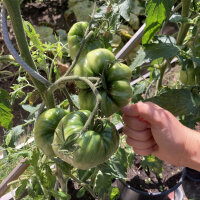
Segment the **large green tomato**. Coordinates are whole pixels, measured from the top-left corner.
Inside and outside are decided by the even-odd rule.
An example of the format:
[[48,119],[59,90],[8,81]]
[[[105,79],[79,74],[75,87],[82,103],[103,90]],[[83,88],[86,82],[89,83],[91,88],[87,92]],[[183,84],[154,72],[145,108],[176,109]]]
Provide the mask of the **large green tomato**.
[[[97,87],[102,96],[101,110],[103,115],[108,116],[118,111],[129,102],[132,95],[132,89],[130,83],[132,73],[130,68],[126,65],[118,62],[116,62],[114,54],[108,50],[100,48],[89,52],[84,60],[76,65],[74,70],[74,74],[79,76],[88,77],[101,77],[101,84]],[[79,93],[79,98],[80,108],[92,111],[94,107],[95,103],[95,97],[92,92],[90,88],[84,83],[78,80],[77,85],[80,90]]]
[[51,145],[53,141],[54,133],[57,126],[60,121],[65,115],[69,113],[68,111],[60,108],[52,108],[42,113],[39,117],[35,124],[34,129],[34,139],[37,146],[42,150],[44,154],[51,157],[51,156],[55,156]]
[[[64,117],[59,123],[57,128],[56,128],[52,145],[55,155],[62,159],[73,166],[73,167],[85,170],[96,166],[104,162],[109,159],[112,154],[117,150],[119,143],[119,135],[114,125],[110,122],[106,120],[101,120],[97,126],[97,124],[87,130],[79,135],[91,113],[90,111],[80,110],[81,111],[76,111],[69,114]],[[75,138],[73,137],[77,137],[75,142],[71,142],[71,138]]]
[[[70,56],[72,59],[73,60],[74,60],[80,48],[82,41],[84,37],[85,32],[89,24],[87,23],[89,22],[76,22],[71,28],[68,33],[68,44]],[[95,39],[93,35],[86,43],[81,53],[81,57],[83,57],[90,51],[94,49],[102,47],[102,45],[100,41]]]

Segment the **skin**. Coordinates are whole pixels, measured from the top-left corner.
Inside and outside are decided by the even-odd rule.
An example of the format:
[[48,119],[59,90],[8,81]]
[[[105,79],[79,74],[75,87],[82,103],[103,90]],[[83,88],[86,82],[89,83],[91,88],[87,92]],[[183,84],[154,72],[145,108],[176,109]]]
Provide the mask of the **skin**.
[[148,102],[144,103],[140,102],[133,105],[128,105],[122,109],[123,114],[124,126],[123,131],[127,136],[127,144],[131,146],[136,153],[145,156],[152,154],[160,159],[172,164],[176,166],[184,166],[192,168],[196,170],[200,171],[200,133],[188,128],[180,123],[171,113],[155,104]]

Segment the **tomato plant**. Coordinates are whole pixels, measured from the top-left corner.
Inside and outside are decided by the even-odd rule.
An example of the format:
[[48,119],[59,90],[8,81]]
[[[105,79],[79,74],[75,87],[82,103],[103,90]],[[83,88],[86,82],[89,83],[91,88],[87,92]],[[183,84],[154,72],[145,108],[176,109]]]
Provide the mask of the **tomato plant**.
[[[122,54],[114,54],[122,47],[124,42],[134,34],[135,26],[139,24],[139,10],[145,10],[139,6],[140,2],[133,3],[125,0],[118,1],[112,0],[98,2],[98,7],[91,16],[91,22],[77,22],[72,26],[67,35],[67,43],[62,45],[69,48],[63,52],[60,41],[54,45],[42,43],[30,23],[22,23],[20,12],[20,5],[18,0],[3,0],[11,19],[22,59],[10,48],[13,55],[19,64],[28,72],[29,78],[22,73],[24,77],[19,76],[19,82],[27,82],[26,86],[32,86],[37,95],[41,97],[36,99],[45,104],[45,111],[38,106],[33,113],[28,105],[23,106],[30,111],[31,121],[26,123],[32,123],[36,120],[33,131],[36,147],[31,151],[22,152],[23,157],[27,157],[29,163],[33,166],[34,174],[32,178],[32,186],[28,185],[31,197],[40,199],[42,195],[47,199],[53,196],[59,199],[71,199],[66,190],[69,179],[73,179],[81,187],[78,196],[81,198],[87,190],[94,198],[107,199],[113,199],[117,196],[113,195],[115,189],[111,186],[112,180],[120,178],[126,178],[126,171],[133,163],[133,151],[118,137],[120,136],[112,122],[120,120],[121,116],[116,114],[126,105],[130,102],[137,102],[138,100],[155,102],[178,116],[181,122],[193,128],[199,119],[199,113],[195,111],[199,106],[199,20],[198,16],[199,2],[182,0],[182,11],[179,10],[179,1],[173,2],[173,0],[156,2],[152,0],[145,1],[147,16],[145,26],[134,37],[143,34],[142,45],[137,53],[133,52],[135,57],[125,58],[126,64],[122,64],[123,60],[118,59]],[[180,80],[172,86],[163,81],[168,73],[173,72],[174,63],[181,65]],[[162,27],[164,32],[164,21],[180,25],[177,36],[173,34],[168,36],[158,34]],[[143,168],[149,168],[156,172],[162,172],[159,161],[153,157],[149,157],[143,161]],[[129,81],[133,78],[140,77],[142,72],[150,71],[150,78],[142,81],[132,88]],[[63,76],[59,77],[56,73],[56,66],[58,62],[68,63]],[[70,81],[74,81],[77,87],[73,95],[65,84]],[[9,132],[6,142],[8,147],[12,133],[16,130],[23,133],[23,125]],[[25,189],[29,181],[25,178],[18,188],[18,194]],[[13,87],[16,91],[12,94],[22,94],[25,86],[22,84],[19,91],[19,86]],[[69,104],[68,110],[58,108],[63,99]],[[3,99],[5,95],[0,89],[0,103],[8,104]],[[31,48],[29,48],[24,31],[24,27],[30,40]],[[5,149],[10,154],[14,152],[9,148]],[[136,46],[141,40],[140,36],[138,41],[134,41]],[[41,70],[46,73],[45,77],[40,74]],[[49,169],[52,164],[56,166],[53,170]],[[3,113],[9,112],[9,106]],[[73,1],[69,1],[69,5],[73,5]],[[8,37],[5,37],[9,47]],[[137,16],[131,11],[138,12]],[[56,89],[60,95],[55,94]],[[37,187],[36,192],[32,191]],[[31,82],[27,81],[30,77]],[[126,65],[130,63],[130,67]]]

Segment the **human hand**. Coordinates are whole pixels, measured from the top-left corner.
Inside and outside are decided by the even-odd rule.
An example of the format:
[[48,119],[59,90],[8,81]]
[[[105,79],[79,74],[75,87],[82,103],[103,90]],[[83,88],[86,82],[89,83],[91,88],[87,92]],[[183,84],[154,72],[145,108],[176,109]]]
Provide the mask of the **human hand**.
[[188,148],[191,148],[193,139],[192,133],[197,133],[183,125],[168,111],[162,108],[157,105],[150,102],[143,103],[139,101],[139,103],[132,105],[127,106],[122,109],[123,113],[123,118],[125,125],[123,131],[127,136],[127,144],[133,147],[133,149],[136,153],[144,156],[152,154],[159,158],[159,159],[164,160],[174,165],[179,166],[184,166],[186,161],[185,156],[189,156]]

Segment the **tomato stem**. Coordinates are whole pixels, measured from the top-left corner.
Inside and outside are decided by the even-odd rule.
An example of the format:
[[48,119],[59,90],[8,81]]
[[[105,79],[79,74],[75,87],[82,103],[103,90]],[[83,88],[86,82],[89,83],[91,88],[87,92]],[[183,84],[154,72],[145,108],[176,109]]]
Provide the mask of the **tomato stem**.
[[[177,40],[177,45],[182,45],[183,42],[186,36],[190,26],[191,25],[187,22],[183,22],[181,25],[181,26],[178,33]],[[182,18],[185,18],[189,16],[189,15],[191,0],[182,0]]]
[[76,182],[80,184],[82,186],[91,194],[93,198],[96,198],[96,196],[94,192],[91,187],[87,184],[83,182],[76,177],[71,173],[69,173],[68,176]]
[[70,112],[74,111],[74,107],[77,111],[79,109],[75,103],[73,101],[67,89],[65,88],[62,90],[64,94],[68,100],[70,109]]
[[102,100],[102,98],[99,92],[95,86],[91,81],[99,81],[100,79],[101,78],[93,77],[86,77],[72,76],[68,76],[66,77],[62,77],[59,79],[49,87],[48,91],[53,93],[56,89],[62,87],[63,84],[68,81],[74,81],[74,80],[78,81],[82,81],[84,82],[90,87],[94,94],[96,98],[96,103],[94,108],[91,114],[85,124],[80,134],[87,130],[88,128],[91,124],[96,114],[100,104]]
[[160,69],[160,76],[157,82],[156,91],[156,96],[158,92],[161,88],[162,90],[162,83],[165,71],[167,67],[167,63],[165,60],[160,66],[159,71]]
[[82,51],[84,46],[85,46],[86,43],[90,38],[93,34],[93,31],[90,31],[88,34],[86,29],[86,35],[83,39],[80,47],[75,59],[73,61],[71,65],[67,71],[64,75],[64,76],[68,76],[71,72],[75,66],[78,61],[79,58],[81,54],[81,50]]

